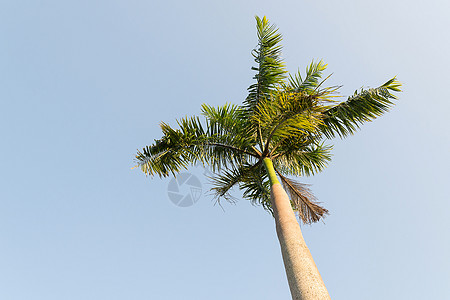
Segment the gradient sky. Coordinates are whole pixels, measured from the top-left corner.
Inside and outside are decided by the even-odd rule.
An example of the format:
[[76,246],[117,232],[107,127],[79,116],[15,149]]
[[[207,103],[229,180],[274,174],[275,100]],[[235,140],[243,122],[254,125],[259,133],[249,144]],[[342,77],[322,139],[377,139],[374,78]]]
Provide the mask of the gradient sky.
[[200,104],[242,103],[253,75],[251,50],[256,46],[255,15],[266,16],[279,27],[284,37],[284,57],[291,72],[304,69],[312,59],[325,59],[333,76],[329,84],[344,84],[340,94],[347,96],[360,87],[379,86],[396,74],[404,86],[398,104],[388,113],[345,140],[335,139],[333,162],[322,174],[301,180],[311,184],[315,194],[330,212],[324,223],[302,227],[306,241],[333,299],[450,299],[450,208],[448,186],[450,182],[450,134],[448,128],[450,104],[446,90],[450,79],[449,1],[234,1],[146,1],[134,0],[94,1],[2,0],[0,4],[0,299],[11,300],[109,299],[291,299],[272,218],[261,208],[244,201],[219,207],[206,192],[208,185],[201,168],[189,170],[202,181],[205,192],[194,206],[182,209],[171,203],[167,194],[168,179],[150,178],[132,167],[135,152],[161,135],[158,124],[163,121],[173,125],[176,118],[200,113]]

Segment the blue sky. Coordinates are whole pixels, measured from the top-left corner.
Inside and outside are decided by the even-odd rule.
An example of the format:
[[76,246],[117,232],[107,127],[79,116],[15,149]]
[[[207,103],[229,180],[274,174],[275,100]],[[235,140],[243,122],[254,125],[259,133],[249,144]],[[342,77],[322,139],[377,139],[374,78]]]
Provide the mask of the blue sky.
[[200,167],[189,170],[203,182],[204,193],[195,205],[184,209],[173,205],[166,194],[169,179],[147,178],[140,171],[131,169],[136,151],[160,136],[159,122],[173,124],[176,118],[199,113],[201,104],[241,103],[253,76],[251,50],[256,44],[254,15],[265,15],[279,27],[284,37],[284,55],[289,71],[303,70],[312,59],[325,59],[333,76],[329,84],[343,84],[341,95],[349,95],[362,86],[377,86],[396,75],[404,85],[397,105],[388,113],[345,140],[335,140],[333,161],[322,174],[301,180],[311,184],[315,194],[330,212],[324,223],[303,227],[304,236],[333,299],[450,299],[450,268],[449,173],[450,136],[447,125],[450,106],[447,93],[450,66],[448,29],[450,4],[446,1],[262,1],[54,1],[0,1],[0,131],[1,135],[0,176],[0,300],[57,299],[290,299],[272,217],[262,209],[244,201],[219,208],[206,192],[207,182]]

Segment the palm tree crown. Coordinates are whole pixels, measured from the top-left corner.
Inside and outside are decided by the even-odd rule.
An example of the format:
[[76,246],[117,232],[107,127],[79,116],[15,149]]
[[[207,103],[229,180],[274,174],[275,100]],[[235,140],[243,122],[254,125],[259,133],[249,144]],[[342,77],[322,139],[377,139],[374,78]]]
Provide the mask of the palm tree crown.
[[393,104],[392,100],[396,98],[392,93],[400,91],[400,84],[395,77],[379,87],[357,91],[345,101],[339,101],[336,94],[339,86],[324,87],[324,83],[328,77],[323,78],[323,72],[327,66],[321,61],[312,62],[306,69],[306,74],[302,77],[300,73],[288,75],[281,57],[281,35],[276,27],[270,24],[266,18],[256,17],[257,24],[258,44],[252,53],[256,62],[254,82],[248,89],[249,93],[242,105],[229,104],[219,107],[212,107],[206,104],[202,105],[203,121],[198,117],[186,117],[177,121],[179,129],[175,129],[161,122],[163,136],[136,154],[137,165],[147,174],[163,177],[176,174],[190,165],[199,162],[210,166],[216,174],[213,179],[213,186],[212,190],[218,199],[235,200],[229,192],[235,185],[242,190],[244,198],[271,211],[270,191],[271,181],[263,160],[268,157],[273,163],[273,167],[290,198],[293,209],[297,212],[304,223],[318,222],[328,211],[319,205],[307,186],[292,180],[287,176],[310,176],[324,169],[330,160],[331,146],[324,143],[325,140],[338,136],[342,138],[354,133],[362,123],[373,120],[388,110]]

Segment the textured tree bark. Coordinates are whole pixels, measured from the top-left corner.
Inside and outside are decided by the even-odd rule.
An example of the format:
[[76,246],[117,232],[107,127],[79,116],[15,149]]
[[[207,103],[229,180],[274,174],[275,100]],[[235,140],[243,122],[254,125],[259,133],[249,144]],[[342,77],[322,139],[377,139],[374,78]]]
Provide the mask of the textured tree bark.
[[330,299],[328,292],[306,244],[303,238],[299,224],[296,218],[287,194],[284,190],[276,177],[271,160],[266,158],[264,161],[266,167],[271,181],[271,198],[275,221],[277,235],[279,240],[287,277],[292,297],[295,300],[317,300]]

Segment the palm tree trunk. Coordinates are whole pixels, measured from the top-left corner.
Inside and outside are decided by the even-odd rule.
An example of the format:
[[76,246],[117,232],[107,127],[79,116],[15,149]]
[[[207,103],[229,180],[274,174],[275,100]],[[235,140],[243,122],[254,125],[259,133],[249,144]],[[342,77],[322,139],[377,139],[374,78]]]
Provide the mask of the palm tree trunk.
[[310,252],[304,241],[300,227],[293,210],[287,194],[282,187],[277,178],[273,167],[272,162],[269,158],[265,158],[264,163],[270,179],[271,185],[271,198],[276,226],[277,235],[280,243],[282,255],[290,289],[293,300],[316,300],[331,299],[319,272],[310,253]]

